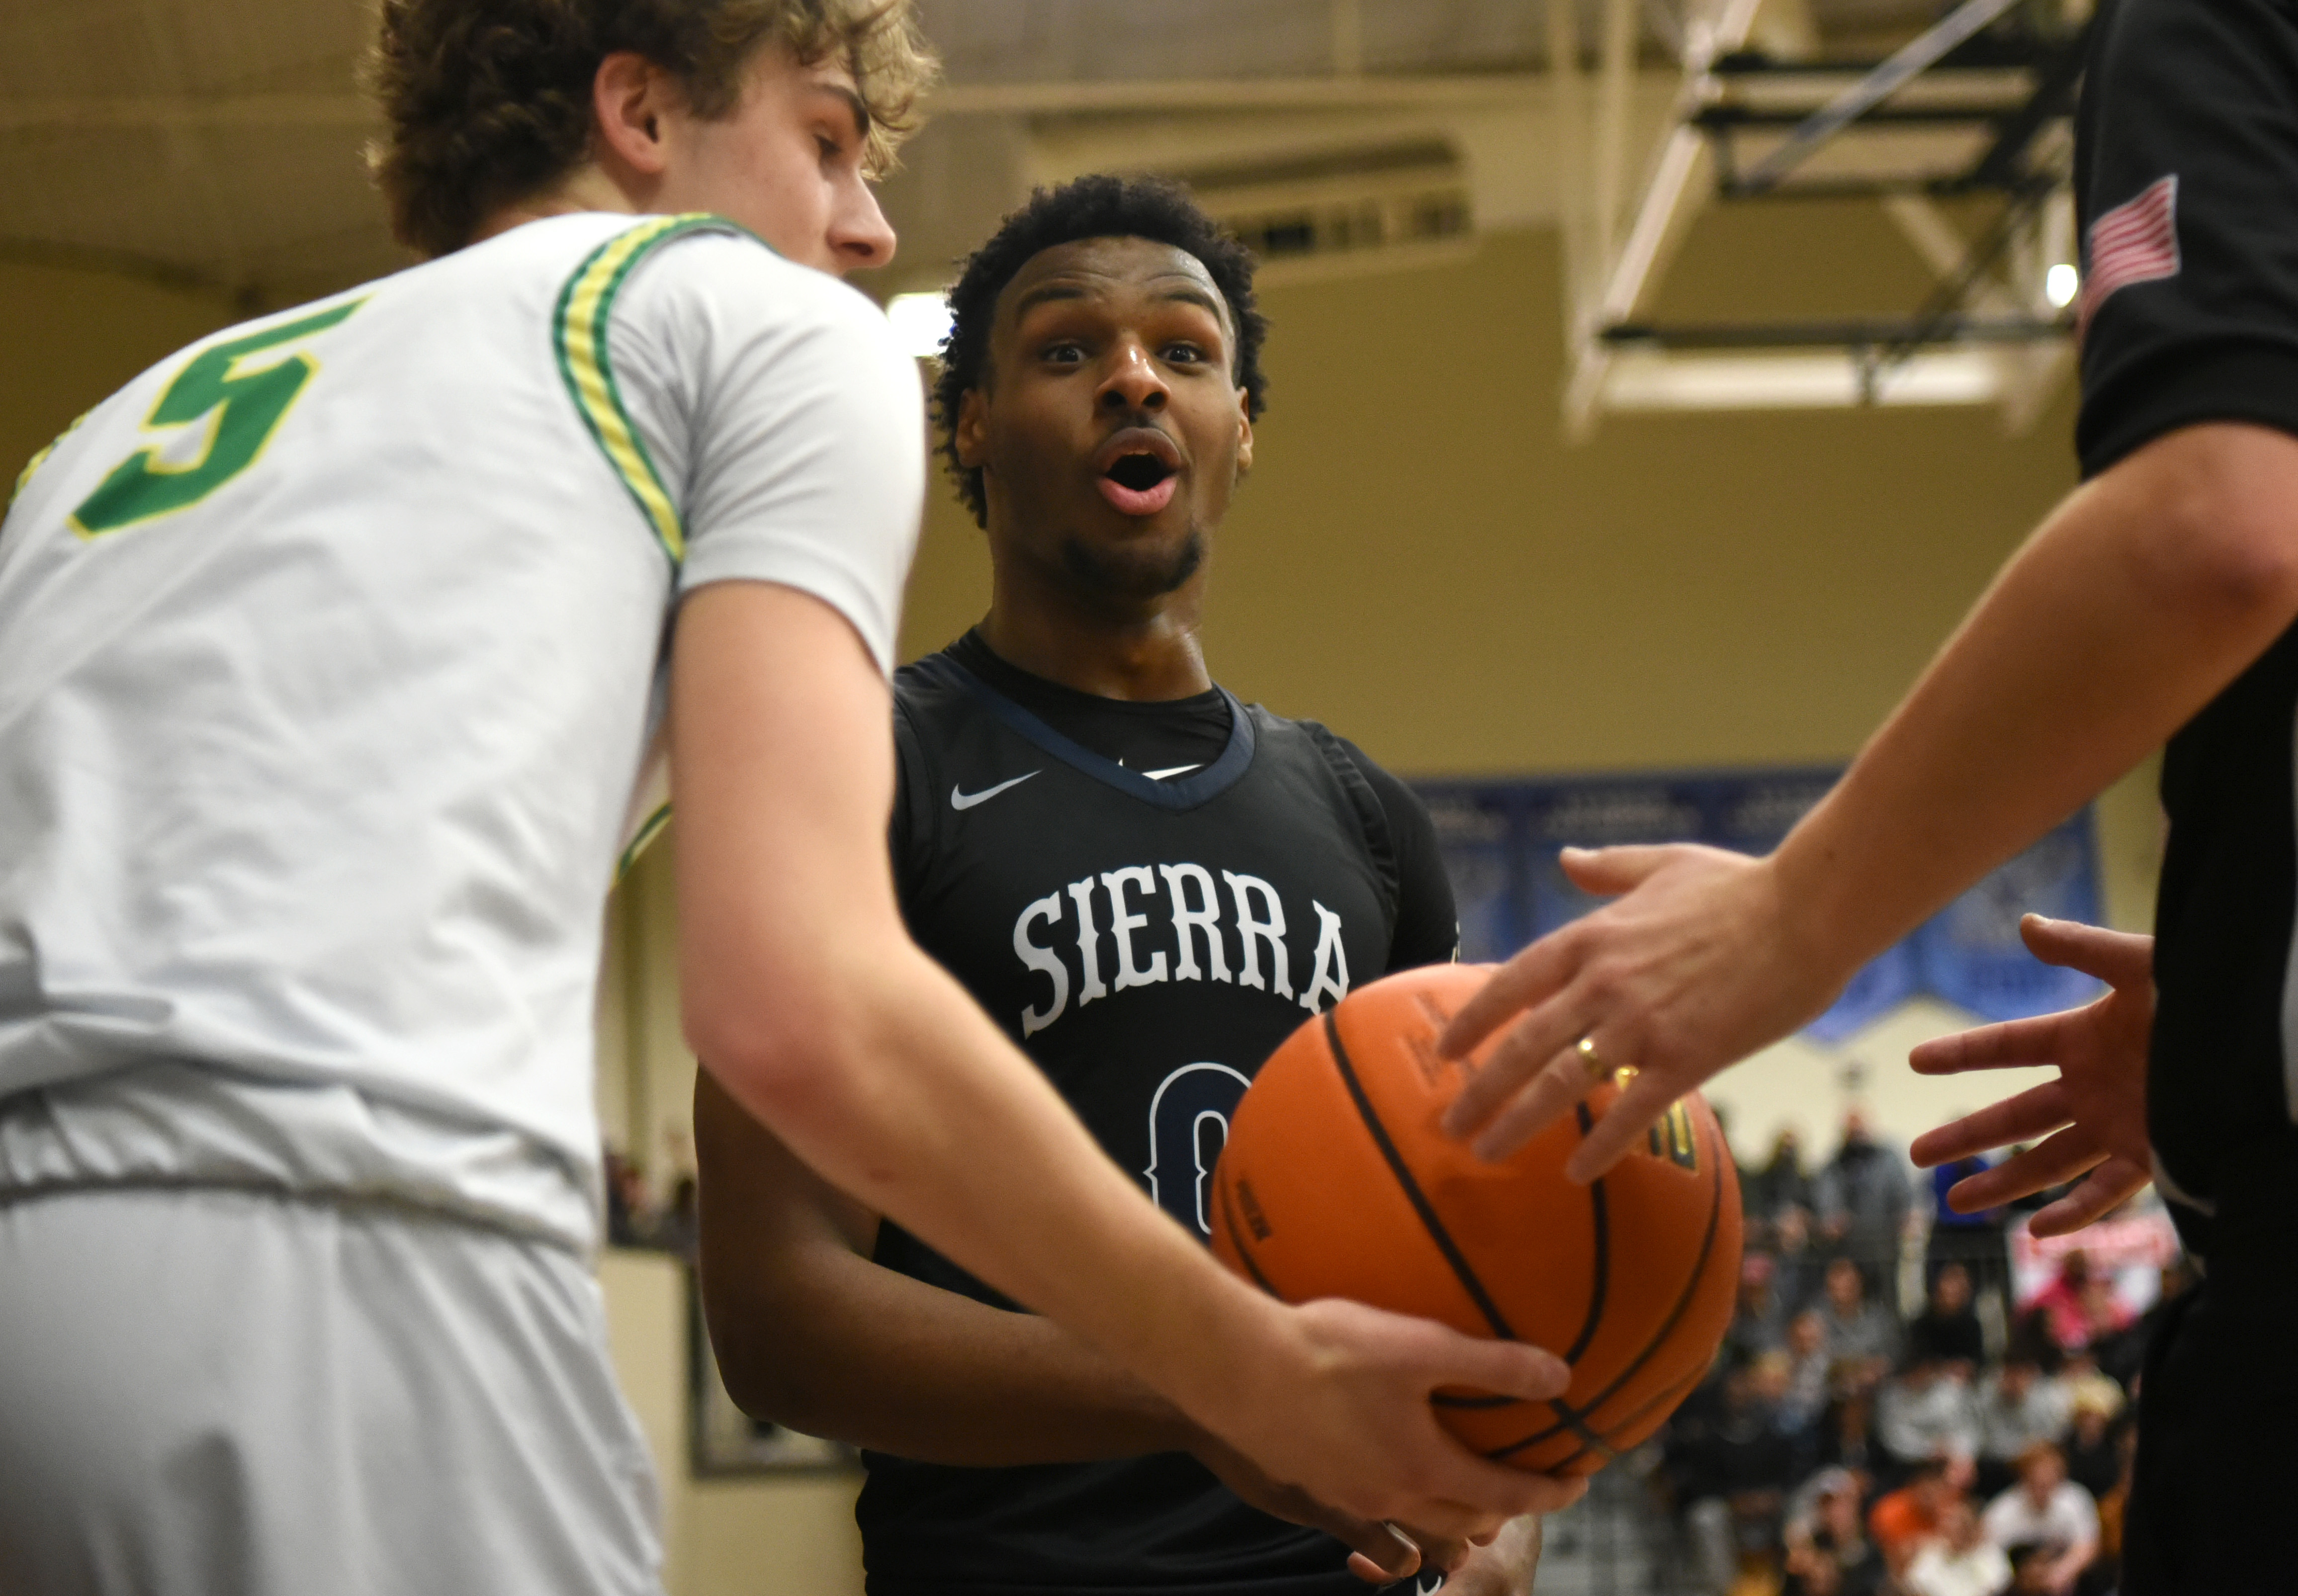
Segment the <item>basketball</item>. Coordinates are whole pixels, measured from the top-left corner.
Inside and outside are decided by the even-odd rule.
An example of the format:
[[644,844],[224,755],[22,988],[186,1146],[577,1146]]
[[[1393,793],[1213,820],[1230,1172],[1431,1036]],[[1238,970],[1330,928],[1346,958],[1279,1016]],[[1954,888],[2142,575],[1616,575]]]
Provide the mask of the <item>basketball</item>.
[[1439,1120],[1474,1063],[1440,1059],[1434,1045],[1443,1026],[1489,973],[1476,966],[1435,965],[1402,972],[1363,988],[1299,1029],[1268,1061],[1240,1104],[1215,1172],[1214,1250],[1228,1265],[1287,1302],[1336,1296],[1434,1319],[1466,1333],[1525,1341],[1563,1356],[1575,1376],[1563,1397],[1542,1402],[1466,1392],[1436,1394],[1440,1420],[1476,1451],[1525,1470],[1586,1475],[1651,1435],[1707,1373],[1733,1313],[1743,1233],[1736,1170],[1712,1112],[1697,1094],[1681,1100],[1635,1149],[1591,1187],[1567,1180],[1564,1162],[1619,1090],[1609,1081],[1504,1162],[1486,1163],[1440,1129]]

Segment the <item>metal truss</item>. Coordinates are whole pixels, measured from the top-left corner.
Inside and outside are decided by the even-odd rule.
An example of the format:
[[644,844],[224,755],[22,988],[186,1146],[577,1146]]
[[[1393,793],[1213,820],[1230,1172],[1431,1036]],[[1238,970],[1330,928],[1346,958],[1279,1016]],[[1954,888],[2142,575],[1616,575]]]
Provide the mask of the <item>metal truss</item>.
[[[1778,61],[1746,46],[1761,0],[1699,0],[1680,32],[1682,77],[1637,203],[1623,203],[1640,0],[1603,0],[1603,36],[1587,68],[1570,0],[1550,0],[1550,57],[1556,64],[1557,151],[1562,171],[1567,362],[1562,405],[1568,434],[1584,439],[1604,411],[1908,404],[1996,404],[2011,431],[2029,426],[2071,366],[2074,242],[2071,126],[2086,26],[2060,27],[2035,0],[1965,0],[1884,62]],[[1785,203],[1814,197],[1873,199],[1933,274],[1935,291],[1903,318],[1666,325],[1645,314],[1694,219],[1711,203]],[[1973,237],[1944,204],[1976,197],[1987,221]]]

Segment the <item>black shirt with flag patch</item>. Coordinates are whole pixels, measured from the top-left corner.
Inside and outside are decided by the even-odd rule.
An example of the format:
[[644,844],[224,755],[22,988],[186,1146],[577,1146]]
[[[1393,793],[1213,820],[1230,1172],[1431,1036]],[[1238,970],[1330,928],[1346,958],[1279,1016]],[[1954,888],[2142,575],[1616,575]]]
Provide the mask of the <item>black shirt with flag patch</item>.
[[[1047,1074],[1105,1150],[1170,1215],[1201,1238],[1209,1234],[1203,1203],[1231,1111],[1262,1060],[1301,1023],[1380,973],[1453,956],[1459,931],[1431,821],[1407,787],[1324,728],[1242,705],[1221,690],[1165,704],[1125,703],[1077,692],[1015,670],[971,635],[898,674],[896,698],[900,777],[892,839],[897,888],[910,930]],[[1354,1596],[1339,1542],[1247,1508],[1191,1457],[1178,1453],[1079,1465],[963,1469],[871,1453],[858,1516],[872,1596],[1026,1591],[1036,1596],[1120,1591],[1141,1596]],[[1003,1308],[1013,1305],[889,1221],[874,1253],[880,1264]]]
[[[2248,422],[2298,434],[2298,6],[2290,0],[2105,0],[2095,20],[2078,126],[2077,191],[2083,235],[2082,405],[2077,442],[2086,476],[2095,476],[2167,432],[2203,422]],[[2210,1220],[2229,1155],[2274,1155],[2267,1142],[2292,1145],[2292,1020],[2286,1013],[2298,898],[2298,806],[2294,806],[2294,724],[2298,724],[2298,628],[2287,633],[2170,740],[2161,786],[2170,824],[2157,910],[2157,1013],[2148,1080],[2150,1135],[2181,1232],[2199,1253],[2210,1251]]]

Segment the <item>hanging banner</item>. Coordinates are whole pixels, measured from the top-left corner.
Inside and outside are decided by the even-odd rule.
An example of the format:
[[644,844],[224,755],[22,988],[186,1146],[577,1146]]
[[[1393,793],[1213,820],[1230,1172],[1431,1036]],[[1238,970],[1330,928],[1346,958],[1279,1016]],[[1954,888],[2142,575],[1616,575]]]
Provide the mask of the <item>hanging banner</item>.
[[[1693,840],[1758,856],[1771,850],[1841,774],[1832,768],[1540,781],[1430,781],[1415,784],[1429,806],[1459,909],[1465,960],[1496,961],[1600,905],[1566,878],[1558,857],[1563,848]],[[2081,1005],[2104,989],[2089,977],[2036,962],[2018,938],[2018,922],[2026,912],[2095,922],[2101,915],[2092,813],[2086,808],[1975,886],[1856,975],[1834,1005],[1807,1029],[1822,1042],[1839,1042],[1914,996],[1930,995],[1988,1021],[2019,1018]]]

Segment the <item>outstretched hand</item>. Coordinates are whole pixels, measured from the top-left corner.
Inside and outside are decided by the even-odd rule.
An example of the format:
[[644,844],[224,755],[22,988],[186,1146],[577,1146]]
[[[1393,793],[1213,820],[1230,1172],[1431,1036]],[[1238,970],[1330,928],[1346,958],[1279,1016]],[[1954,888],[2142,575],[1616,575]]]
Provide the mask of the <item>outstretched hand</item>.
[[1849,974],[1836,948],[1797,947],[1772,861],[1693,844],[1564,850],[1560,863],[1570,879],[1587,893],[1624,896],[1520,951],[1454,1017],[1439,1045],[1447,1056],[1466,1056],[1513,1016],[1522,1015],[1488,1050],[1444,1119],[1447,1131],[1475,1139],[1476,1153],[1492,1161],[1507,1156],[1586,1096],[1596,1073],[1632,1065],[1637,1073],[1566,1165],[1570,1178],[1585,1182],[1602,1175],[1673,1103],[1722,1070],[1815,1017]]
[[1958,1182],[1948,1194],[1949,1204],[1964,1213],[2000,1204],[2086,1174],[2079,1187],[2032,1216],[2029,1229],[2038,1236],[2058,1236],[2081,1228],[2133,1195],[2152,1178],[2145,1098],[2146,1063],[2154,1003],[2152,938],[2029,914],[2021,922],[2021,939],[2038,960],[2104,980],[2113,990],[2083,1008],[1961,1032],[1922,1044],[1912,1052],[1909,1062],[1919,1074],[1943,1075],[1975,1070],[2052,1065],[2060,1077],[1924,1134],[1909,1149],[1916,1164],[1930,1168],[2013,1143],[2041,1141],[2001,1164]]

